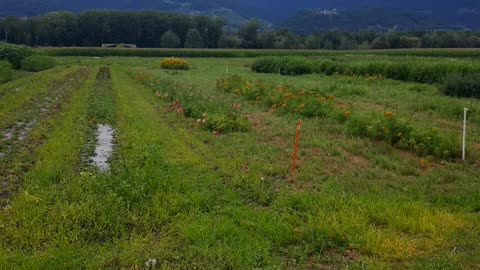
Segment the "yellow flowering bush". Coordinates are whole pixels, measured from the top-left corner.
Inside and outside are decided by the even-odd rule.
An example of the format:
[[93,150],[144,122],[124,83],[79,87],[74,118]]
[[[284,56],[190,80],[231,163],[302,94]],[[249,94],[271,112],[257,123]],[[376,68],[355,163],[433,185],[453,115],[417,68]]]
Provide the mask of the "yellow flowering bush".
[[182,59],[176,58],[164,58],[161,63],[161,67],[162,69],[177,70],[189,70],[190,68],[190,66],[188,62]]

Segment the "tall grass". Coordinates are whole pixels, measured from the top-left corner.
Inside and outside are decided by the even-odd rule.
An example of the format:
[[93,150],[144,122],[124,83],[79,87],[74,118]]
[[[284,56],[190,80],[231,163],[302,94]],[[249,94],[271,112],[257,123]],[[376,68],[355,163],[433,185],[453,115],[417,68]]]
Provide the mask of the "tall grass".
[[339,74],[343,75],[372,76],[380,76],[386,78],[398,80],[425,83],[438,83],[443,82],[448,75],[454,73],[467,74],[480,73],[480,65],[476,64],[463,62],[459,63],[430,63],[426,61],[414,60],[400,61],[403,59],[398,59],[387,61],[371,61],[361,60],[354,62],[350,62],[320,59],[310,59],[298,57],[290,57],[286,58],[278,57],[264,57],[256,60],[252,66],[253,71],[261,73],[278,73],[288,75],[298,75],[316,73],[328,75]]
[[5,61],[0,61],[0,83],[2,83],[6,82],[10,80],[12,75],[12,66],[9,62]]

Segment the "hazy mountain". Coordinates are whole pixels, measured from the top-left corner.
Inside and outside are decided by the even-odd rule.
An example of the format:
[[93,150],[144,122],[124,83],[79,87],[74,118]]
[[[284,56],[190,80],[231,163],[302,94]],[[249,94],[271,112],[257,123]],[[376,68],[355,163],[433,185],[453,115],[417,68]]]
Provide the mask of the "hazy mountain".
[[[354,0],[307,0],[285,1],[257,0],[105,0],[101,1],[95,0],[0,0],[0,17],[11,16],[33,16],[51,11],[66,10],[77,12],[93,9],[140,10],[158,10],[180,12],[191,14],[197,14],[212,15],[227,18],[231,24],[238,24],[249,18],[261,18],[275,23],[279,25],[285,24],[294,29],[298,29],[304,33],[312,30],[307,28],[309,23],[313,23],[317,19],[322,22],[328,21],[329,28],[344,29],[335,24],[336,22],[358,24],[358,18],[373,11],[385,13],[371,19],[375,20],[392,19],[380,24],[380,28],[384,27],[388,28],[396,26],[401,28],[409,29],[413,26],[425,23],[436,28],[462,28],[477,29],[480,25],[480,0],[445,0],[441,1],[427,0],[366,0],[362,1]],[[340,17],[334,17],[322,18],[317,15],[310,16],[320,11],[333,9],[342,10]],[[305,9],[310,9],[310,15],[306,13]]]
[[383,31],[423,31],[446,30],[480,30],[480,14],[471,10],[460,11],[449,16],[442,16],[431,11],[410,11],[392,8],[361,8],[363,9],[345,10],[338,9],[306,10],[300,11],[295,15],[285,20],[281,25],[296,33],[308,33],[334,30],[352,32],[364,30]]

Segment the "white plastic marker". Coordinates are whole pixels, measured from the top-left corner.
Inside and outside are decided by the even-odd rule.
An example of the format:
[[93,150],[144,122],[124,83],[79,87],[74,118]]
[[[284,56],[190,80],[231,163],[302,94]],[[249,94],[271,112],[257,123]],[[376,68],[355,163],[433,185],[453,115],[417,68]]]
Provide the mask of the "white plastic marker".
[[465,158],[466,152],[466,131],[467,115],[468,109],[466,108],[464,108],[464,116],[463,131],[462,148],[462,161],[465,161],[466,157]]

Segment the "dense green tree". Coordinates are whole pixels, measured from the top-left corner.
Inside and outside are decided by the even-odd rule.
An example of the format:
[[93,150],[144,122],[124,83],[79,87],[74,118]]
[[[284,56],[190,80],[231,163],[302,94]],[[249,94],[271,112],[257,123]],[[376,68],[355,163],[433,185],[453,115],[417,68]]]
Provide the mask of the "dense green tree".
[[218,47],[223,48],[240,48],[241,42],[237,36],[231,35],[223,35],[219,40],[219,42]]
[[389,46],[385,38],[383,37],[378,37],[374,39],[371,44],[371,49],[388,49],[388,45]]
[[296,49],[298,46],[297,40],[295,35],[287,30],[281,30],[279,33],[279,40],[277,44],[277,48],[284,49]]
[[[257,48],[268,49],[272,48],[295,49],[346,49],[367,48],[378,49],[401,48],[451,48],[480,47],[480,33],[459,31],[453,32],[403,32],[393,31],[385,32],[365,31],[348,33],[335,31],[322,32],[308,36],[294,34],[286,28],[282,28],[276,31],[262,29],[260,22],[254,20],[246,23],[236,32],[224,33],[225,22],[221,19],[215,19],[204,16],[189,16],[181,14],[157,12],[153,11],[127,12],[103,10],[94,10],[77,14],[69,12],[55,12],[36,17],[24,18],[9,17],[0,19],[0,41],[35,46],[100,46],[104,43],[132,43],[140,47],[196,47],[215,48]],[[166,45],[162,43],[162,37],[170,30],[178,37],[173,39],[170,33],[164,37],[170,37]]]
[[258,47],[264,49],[271,49],[275,48],[275,44],[277,39],[277,37],[274,31],[267,31],[260,33],[258,37],[257,44]]
[[338,49],[341,50],[352,50],[357,48],[357,44],[355,42],[351,37],[347,36],[343,36],[340,41],[340,43]]
[[313,34],[315,35],[311,35],[306,38],[305,45],[306,49],[316,50],[319,49],[323,48],[323,42],[321,36],[317,34]]
[[257,48],[257,43],[258,33],[262,25],[258,20],[251,20],[241,26],[238,32],[238,36],[240,37],[241,41],[241,46],[244,48]]
[[161,47],[164,48],[178,48],[180,45],[180,40],[178,36],[173,32],[169,30],[170,31],[168,31],[162,35],[161,40]]
[[196,29],[190,29],[187,33],[184,47],[187,48],[203,48],[204,46],[204,44],[201,36],[199,31]]
[[466,41],[467,43],[467,47],[476,48],[480,48],[480,37],[476,36],[471,36],[469,37],[468,37]]

